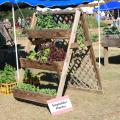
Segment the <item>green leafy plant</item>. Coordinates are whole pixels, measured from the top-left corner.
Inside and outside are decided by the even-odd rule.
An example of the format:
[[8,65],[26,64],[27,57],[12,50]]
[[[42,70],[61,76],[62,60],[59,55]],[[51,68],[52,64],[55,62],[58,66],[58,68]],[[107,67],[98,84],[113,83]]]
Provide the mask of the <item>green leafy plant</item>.
[[53,16],[49,15],[45,16],[46,15],[38,15],[37,18],[38,18],[37,21],[37,28],[41,29],[42,28],[52,28],[58,25],[57,24],[53,19]]
[[94,42],[98,41],[98,35],[96,34],[92,34],[91,36],[91,40]]
[[48,58],[50,54],[50,48],[47,48],[43,49],[43,50],[38,52],[37,55],[38,60],[41,62],[47,62],[48,60]]
[[29,69],[25,69],[24,77],[24,81],[27,81],[28,79],[32,79],[33,75],[31,70]]
[[16,82],[15,75],[15,68],[7,64],[6,64],[3,71],[2,69],[0,72],[0,83],[9,83]]
[[106,27],[103,29],[103,33],[106,35],[111,35],[118,34],[119,36],[120,32],[116,26],[111,26],[113,27]]
[[35,60],[37,53],[36,54],[35,50],[31,50],[28,55],[27,58],[31,60]]
[[[98,23],[95,17],[93,16],[86,16],[86,21],[88,25],[89,28],[98,28]],[[108,25],[102,21],[100,23],[100,27],[104,27]]]
[[24,77],[23,81],[24,83],[35,84],[39,84],[39,79],[37,75],[32,73],[33,72],[29,69],[25,69]]
[[37,29],[51,28],[58,28],[69,29],[71,26],[71,24],[61,23],[62,22],[58,23],[54,20],[54,16],[50,15],[41,15],[41,14],[37,16],[37,26],[36,24]]
[[77,41],[76,41],[77,43],[80,47],[84,47],[84,38],[85,40],[82,29],[80,27],[77,31]]
[[33,85],[24,83],[19,83],[15,88],[22,90],[35,92],[42,93],[50,95],[56,95],[56,89],[42,88],[37,87]]
[[30,51],[27,57],[26,58],[30,60],[36,60],[41,62],[44,63],[48,61],[48,58],[50,54],[50,48],[45,48],[37,52],[35,52],[35,50]]

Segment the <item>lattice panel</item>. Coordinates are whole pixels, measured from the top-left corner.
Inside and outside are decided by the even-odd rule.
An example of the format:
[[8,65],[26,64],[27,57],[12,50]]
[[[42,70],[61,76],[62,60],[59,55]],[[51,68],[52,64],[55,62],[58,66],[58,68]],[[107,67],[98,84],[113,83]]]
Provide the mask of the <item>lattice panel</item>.
[[101,89],[99,85],[98,79],[97,78],[95,69],[90,56],[90,51],[88,47],[84,47],[80,48],[76,50],[73,51],[72,57],[69,68],[68,77],[67,76],[68,80],[68,85],[74,87],[85,89],[90,89],[99,90]]
[[69,14],[67,15],[61,14],[57,15],[54,15],[54,19],[57,23],[61,23],[72,24],[74,19],[74,14]]

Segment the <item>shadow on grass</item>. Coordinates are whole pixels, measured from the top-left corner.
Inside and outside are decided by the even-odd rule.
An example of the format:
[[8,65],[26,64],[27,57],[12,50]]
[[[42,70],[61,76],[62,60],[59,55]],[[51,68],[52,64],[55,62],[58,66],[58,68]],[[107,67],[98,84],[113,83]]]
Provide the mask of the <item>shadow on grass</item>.
[[[3,69],[6,63],[7,64],[8,64],[16,68],[16,57],[15,46],[9,46],[5,45],[5,46],[0,47],[0,56],[1,54],[0,61],[0,69]],[[18,49],[19,53],[18,51],[18,56],[19,58],[22,57],[26,56],[26,53],[22,50],[24,50],[24,46],[22,46],[19,44],[17,45]],[[20,60],[19,62],[19,67],[20,65]]]
[[14,98],[17,100],[21,102],[23,102],[34,105],[43,107],[48,109],[49,111],[48,105],[47,104],[39,103],[33,101],[25,100],[18,98]]
[[55,73],[41,72],[37,74],[40,75],[40,80],[43,81],[51,82],[52,83],[53,82],[57,84],[59,84],[59,79],[57,74]]
[[[116,55],[118,56],[111,56],[108,58],[109,62],[109,64],[120,64],[120,55]],[[104,58],[100,58],[100,61],[103,66],[104,64]],[[99,62],[99,58],[97,56],[96,61],[97,62]]]

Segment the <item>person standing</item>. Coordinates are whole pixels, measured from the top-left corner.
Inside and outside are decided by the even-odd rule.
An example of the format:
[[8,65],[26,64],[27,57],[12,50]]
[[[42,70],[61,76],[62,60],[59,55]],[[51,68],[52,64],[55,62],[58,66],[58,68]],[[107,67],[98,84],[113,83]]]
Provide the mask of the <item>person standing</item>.
[[26,19],[22,18],[21,23],[22,28],[25,28],[25,20]]
[[18,19],[18,24],[20,28],[21,26],[22,21],[20,17]]

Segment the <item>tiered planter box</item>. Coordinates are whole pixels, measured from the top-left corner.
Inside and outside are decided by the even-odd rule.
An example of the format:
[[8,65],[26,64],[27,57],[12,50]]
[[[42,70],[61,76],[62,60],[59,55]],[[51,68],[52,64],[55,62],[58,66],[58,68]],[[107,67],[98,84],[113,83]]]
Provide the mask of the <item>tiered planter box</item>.
[[34,92],[21,90],[19,89],[13,89],[12,92],[13,92],[13,96],[18,99],[22,100],[26,100],[26,101],[38,103],[47,104],[47,100],[49,100],[53,98],[55,98],[55,96],[51,96],[46,94]]
[[40,30],[26,30],[26,34],[27,33],[29,38],[35,38],[50,39],[51,38],[52,39],[56,39],[54,38],[59,39],[57,38],[65,39],[70,38],[71,29],[44,29]]
[[71,29],[44,29],[40,30],[26,30],[26,32],[30,41],[33,45],[39,45],[43,42],[47,42],[45,41],[48,40],[53,39],[51,40],[58,39],[69,39],[70,37]]
[[4,93],[4,94],[8,95],[12,93],[12,89],[18,84],[15,82],[13,83],[1,83],[0,86],[0,93]]
[[37,61],[29,60],[25,58],[20,58],[20,63],[22,68],[33,68],[45,70],[54,71],[58,71],[58,72],[62,71],[63,63],[63,61],[50,63],[50,64],[45,63],[41,63]]

